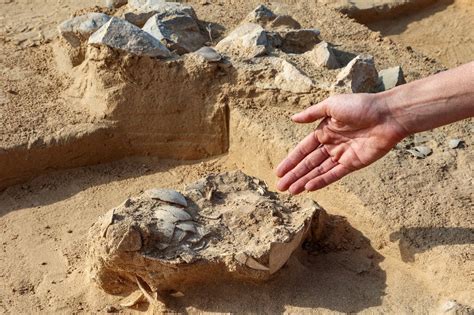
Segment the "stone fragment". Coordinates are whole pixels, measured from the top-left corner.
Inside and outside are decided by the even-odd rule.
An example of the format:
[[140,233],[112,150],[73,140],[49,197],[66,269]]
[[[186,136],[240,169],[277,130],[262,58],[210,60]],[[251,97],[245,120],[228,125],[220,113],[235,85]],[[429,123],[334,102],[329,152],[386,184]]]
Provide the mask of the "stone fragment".
[[269,27],[273,29],[281,28],[300,29],[301,27],[300,23],[297,21],[292,17],[288,15],[278,15],[269,25]]
[[369,55],[359,55],[350,62],[337,76],[336,81],[332,87],[333,92],[342,93],[363,93],[372,92],[376,89],[378,81],[378,74],[374,64],[373,57]]
[[128,0],[105,0],[106,6],[110,8],[118,8],[123,6],[127,4],[128,2]]
[[143,27],[143,30],[149,33],[161,41],[167,43],[168,48],[175,51],[179,54],[182,54],[195,51],[202,47],[206,40],[201,33],[199,26],[193,18],[187,14],[173,15],[161,17],[157,14],[150,18]]
[[81,45],[81,42],[87,40],[89,36],[100,28],[109,21],[111,17],[105,14],[101,13],[89,13],[84,15],[78,16],[63,22],[58,27],[58,29],[63,38],[65,38],[73,47],[77,47]]
[[146,1],[130,1],[129,6],[132,10],[124,13],[124,19],[137,26],[142,27],[152,16],[157,15],[157,19],[162,19],[168,16],[188,15],[196,21],[199,21],[194,10],[191,6],[176,2],[166,2],[158,0],[148,0]]
[[452,149],[456,149],[461,147],[463,143],[463,140],[459,139],[450,139],[448,143],[449,148]]
[[268,39],[265,30],[260,25],[252,23],[247,23],[239,26],[217,44],[215,48],[219,51],[236,55],[245,58],[252,58],[266,54],[268,47]]
[[314,48],[315,45],[321,42],[319,37],[320,31],[316,29],[300,29],[296,30],[291,30],[280,33],[282,37],[282,45],[281,49],[287,53],[297,53],[297,54],[306,52]]
[[395,87],[403,84],[406,83],[403,72],[402,68],[399,66],[395,67],[394,67],[387,69],[381,70],[379,73],[379,78],[380,86],[379,90],[383,91],[391,89]]
[[151,199],[153,199],[159,200],[173,204],[176,204],[185,207],[187,207],[187,202],[185,197],[177,191],[169,189],[151,189],[145,192]]
[[206,46],[201,48],[195,52],[196,54],[202,57],[206,60],[210,62],[218,62],[222,60],[222,56],[214,49]]
[[417,158],[423,159],[430,155],[432,153],[432,149],[428,147],[424,146],[417,146],[412,149],[407,150],[411,155]]
[[249,13],[245,20],[245,22],[259,24],[263,26],[277,18],[277,15],[272,12],[269,8],[264,5],[259,5],[259,6]]
[[340,68],[340,65],[333,50],[327,42],[321,42],[314,48],[310,51],[306,52],[305,55],[308,59],[310,61],[318,66],[323,67],[330,69],[335,69]]
[[[186,209],[180,209],[192,215],[192,220],[178,221],[155,218],[155,210],[163,210],[163,201],[150,198],[147,193],[137,197],[133,197],[129,207],[120,206],[115,208],[115,219],[106,236],[100,234],[100,229],[104,224],[101,219],[91,227],[88,237],[89,246],[88,263],[88,271],[94,281],[105,291],[115,294],[122,294],[133,290],[133,286],[137,286],[145,296],[167,291],[184,293],[190,287],[235,279],[245,281],[262,281],[270,279],[288,260],[290,256],[304,241],[310,232],[311,224],[321,224],[317,219],[323,211],[316,204],[297,199],[291,199],[269,192],[264,184],[240,172],[232,172],[209,176],[189,185],[183,194],[191,201]],[[133,305],[141,298],[138,293],[124,301],[124,305]],[[204,198],[210,187],[215,193],[210,199]],[[128,244],[127,248],[134,251],[122,251],[117,244]],[[138,245],[136,236],[130,234],[131,229],[142,236]],[[258,187],[265,190],[265,195],[258,194]]]
[[99,46],[104,45],[130,53],[134,55],[166,58],[170,56],[170,51],[156,38],[132,24],[117,18],[113,18],[90,36],[88,44],[95,46]]
[[[298,94],[311,92],[314,86],[313,81],[292,64],[282,58],[273,57],[263,60],[266,67],[276,70],[277,74],[270,77],[271,81],[268,83],[268,78],[255,82],[258,88],[270,90],[279,90]],[[265,192],[259,191],[260,194]]]

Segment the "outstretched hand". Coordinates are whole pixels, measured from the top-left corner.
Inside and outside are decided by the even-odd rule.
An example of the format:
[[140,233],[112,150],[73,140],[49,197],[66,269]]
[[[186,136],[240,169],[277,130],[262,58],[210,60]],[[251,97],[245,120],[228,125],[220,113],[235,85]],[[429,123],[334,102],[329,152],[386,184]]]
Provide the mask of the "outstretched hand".
[[349,94],[333,96],[293,116],[292,120],[297,123],[309,123],[322,119],[318,127],[300,142],[279,165],[276,170],[276,174],[280,178],[277,185],[278,190],[283,191],[289,190],[290,194],[299,194],[305,190],[312,191],[322,188],[340,179],[349,173],[367,166],[382,157],[401,140],[408,135],[407,131],[394,119],[388,107],[374,94]]

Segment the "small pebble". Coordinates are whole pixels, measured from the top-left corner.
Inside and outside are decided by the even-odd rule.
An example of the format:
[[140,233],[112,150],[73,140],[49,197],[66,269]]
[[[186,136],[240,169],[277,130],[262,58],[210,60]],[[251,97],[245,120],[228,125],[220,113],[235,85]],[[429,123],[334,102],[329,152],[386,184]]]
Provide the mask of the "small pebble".
[[452,139],[450,140],[449,140],[448,144],[450,149],[455,149],[460,148],[463,143],[463,140],[459,139]]

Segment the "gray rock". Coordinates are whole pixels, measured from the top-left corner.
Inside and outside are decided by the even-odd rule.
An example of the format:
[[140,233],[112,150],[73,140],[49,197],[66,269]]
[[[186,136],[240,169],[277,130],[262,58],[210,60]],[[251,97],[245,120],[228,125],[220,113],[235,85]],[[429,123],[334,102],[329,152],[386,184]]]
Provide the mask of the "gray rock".
[[432,153],[432,149],[428,147],[424,146],[417,146],[412,149],[407,150],[407,152],[408,152],[414,156],[414,157],[423,159],[430,155]]
[[278,74],[274,77],[274,81],[270,84],[263,82],[257,82],[257,87],[264,89],[273,89],[285,91],[297,94],[305,93],[309,93],[313,89],[314,85],[312,80],[304,74],[292,64],[283,59],[274,57],[269,59],[273,67],[274,67],[278,70]]
[[277,17],[269,8],[264,5],[260,5],[251,12],[249,14],[246,19],[246,22],[259,24],[264,26],[268,23],[276,19]]
[[395,87],[406,83],[403,72],[402,68],[399,66],[395,67],[394,67],[387,69],[381,70],[379,73],[380,90],[387,90],[391,89]]
[[135,55],[143,55],[153,57],[160,57],[165,58],[171,55],[169,50],[156,38],[132,24],[117,18],[112,18],[89,38],[89,44],[95,46],[105,45],[117,49],[122,50]]
[[268,39],[265,30],[260,25],[253,23],[246,24],[243,24],[238,27],[216,45],[216,49],[219,51],[232,54],[246,58],[251,58],[263,55],[267,53],[268,45]]
[[335,69],[340,68],[340,65],[333,50],[327,42],[320,42],[315,48],[310,51],[305,53],[305,56],[313,63],[321,67],[324,67],[330,69]]
[[278,15],[270,24],[270,28],[274,29],[279,28],[301,29],[301,24],[292,17],[288,15]]
[[84,15],[78,16],[63,22],[58,27],[58,29],[63,38],[65,38],[72,46],[76,47],[80,46],[82,41],[84,41],[88,39],[90,35],[96,31],[109,21],[111,17],[105,14],[101,13],[89,13]]
[[449,148],[452,149],[456,149],[461,147],[464,141],[460,139],[450,139],[448,143]]
[[376,89],[378,81],[378,74],[374,64],[373,56],[368,55],[359,55],[350,62],[337,76],[336,81],[332,87],[332,91],[338,93],[363,93],[372,92]]
[[151,199],[155,199],[174,204],[180,205],[184,207],[187,207],[187,202],[184,196],[178,192],[170,189],[151,189],[145,192]]
[[210,47],[203,47],[198,50],[195,53],[210,62],[218,62],[222,60],[222,56],[214,49]]
[[158,14],[152,17],[148,20],[143,28],[143,30],[149,33],[161,41],[166,43],[170,50],[175,50],[178,54],[182,54],[195,51],[203,46],[207,39],[202,35],[198,24],[192,17],[186,14],[167,16],[161,18]]
[[128,0],[105,0],[106,6],[110,8],[118,8],[123,6],[127,4],[128,2]]
[[300,29],[298,30],[290,30],[285,32],[281,32],[282,40],[283,41],[281,49],[287,53],[303,53],[313,49],[315,45],[321,42],[319,37],[320,31],[316,29]]
[[190,6],[175,2],[165,2],[158,0],[149,0],[145,1],[129,1],[129,7],[133,10],[124,14],[124,19],[137,26],[142,27],[153,15],[158,15],[157,19],[162,19],[168,16],[187,15],[191,17],[195,20],[198,20],[194,9]]

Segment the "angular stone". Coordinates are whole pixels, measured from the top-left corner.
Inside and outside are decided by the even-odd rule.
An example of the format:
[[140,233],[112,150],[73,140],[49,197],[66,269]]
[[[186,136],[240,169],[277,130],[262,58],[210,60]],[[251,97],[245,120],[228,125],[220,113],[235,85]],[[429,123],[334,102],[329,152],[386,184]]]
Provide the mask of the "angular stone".
[[127,4],[128,2],[128,0],[105,0],[106,6],[110,8],[118,8],[123,6]]
[[[226,282],[231,279],[251,281],[262,281],[270,279],[288,260],[292,254],[304,241],[310,232],[311,224],[322,225],[318,218],[324,211],[311,201],[281,197],[274,193],[270,193],[264,184],[240,172],[231,172],[206,177],[188,186],[183,194],[191,201],[185,210],[192,216],[191,220],[177,221],[172,217],[162,216],[158,219],[155,215],[156,208],[161,210],[163,203],[159,200],[150,199],[147,194],[131,198],[130,207],[119,206],[115,208],[115,218],[106,235],[101,234],[101,228],[104,224],[101,219],[90,228],[88,239],[89,248],[88,261],[88,273],[99,286],[106,291],[115,294],[125,293],[140,280],[139,286],[148,288],[150,292],[178,291],[183,292],[192,286],[209,285],[218,281]],[[209,189],[215,191],[214,195],[205,199]],[[265,193],[261,195],[258,190],[263,189]]]
[[269,25],[271,29],[281,28],[300,29],[301,27],[300,23],[294,19],[294,18],[288,15],[278,15]]
[[249,13],[245,20],[245,22],[259,24],[263,26],[277,18],[277,15],[272,12],[269,8],[264,5],[259,5],[259,6]]
[[312,90],[314,86],[313,81],[299,70],[292,64],[283,59],[274,57],[270,59],[271,64],[280,72],[274,77],[274,81],[270,84],[257,82],[257,87],[265,89],[275,89],[289,92],[297,94],[304,93],[308,93]]
[[149,33],[161,41],[166,42],[169,49],[175,51],[179,54],[182,54],[195,51],[202,47],[206,40],[201,33],[199,26],[193,18],[187,14],[175,15],[161,17],[157,14],[150,18],[143,27],[143,30]]
[[145,193],[152,199],[160,200],[168,203],[175,204],[185,207],[187,206],[187,202],[185,197],[177,191],[169,189],[151,189],[145,192]]
[[81,42],[87,40],[89,36],[100,28],[109,21],[111,17],[105,14],[101,13],[89,13],[84,15],[78,16],[63,22],[58,27],[60,34],[74,47],[80,46]]
[[190,6],[175,2],[165,2],[158,0],[149,0],[145,1],[130,1],[129,6],[133,10],[124,14],[124,19],[137,26],[142,27],[152,16],[157,15],[157,19],[162,19],[168,16],[187,15],[197,21],[198,19],[194,10],[191,6]]
[[290,30],[285,32],[281,32],[282,40],[282,45],[281,49],[287,53],[303,53],[313,49],[315,45],[321,42],[319,37],[320,31],[316,29],[300,29],[298,30]]
[[239,26],[217,44],[215,48],[219,51],[236,55],[245,58],[251,58],[263,55],[267,53],[268,39],[265,30],[260,25],[252,23],[247,23]]
[[340,68],[340,65],[333,50],[327,42],[320,42],[315,48],[310,51],[305,53],[305,56],[313,63],[321,67],[324,67],[330,69],[335,69]]
[[342,93],[363,93],[374,92],[377,86],[378,80],[378,74],[374,64],[373,56],[368,55],[359,55],[350,62],[337,76],[336,81],[332,87],[333,92]]
[[170,56],[170,51],[156,38],[132,24],[117,18],[112,18],[109,22],[104,25],[89,38],[89,45],[98,46],[104,45],[130,53],[141,56],[160,57],[165,58]]
[[395,67],[394,67],[387,69],[381,70],[379,73],[380,90],[387,90],[391,89],[395,87],[406,83],[404,76],[403,69],[399,66]]
[[222,56],[214,49],[210,47],[203,47],[198,50],[195,53],[210,62],[218,62],[222,60]]

